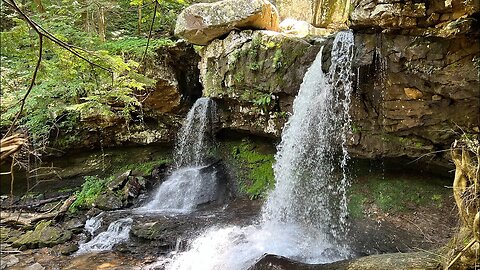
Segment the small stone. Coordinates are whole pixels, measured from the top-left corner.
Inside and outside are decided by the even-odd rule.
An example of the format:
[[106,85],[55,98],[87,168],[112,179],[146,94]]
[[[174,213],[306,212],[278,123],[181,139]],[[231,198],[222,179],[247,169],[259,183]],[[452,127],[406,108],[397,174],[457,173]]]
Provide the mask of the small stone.
[[404,88],[404,91],[407,97],[411,99],[419,99],[423,97],[423,94],[419,89],[415,88]]
[[0,261],[0,269],[5,269],[14,265],[18,263],[19,261],[19,259],[14,255],[7,255],[9,256],[2,257]]
[[438,95],[433,95],[432,98],[433,101],[437,101],[442,100],[442,96]]
[[70,255],[78,250],[78,246],[74,244],[67,244],[60,247],[60,250],[59,250],[62,255]]
[[39,263],[35,263],[35,264],[29,266],[23,269],[26,270],[43,270],[46,268],[44,267],[40,264]]

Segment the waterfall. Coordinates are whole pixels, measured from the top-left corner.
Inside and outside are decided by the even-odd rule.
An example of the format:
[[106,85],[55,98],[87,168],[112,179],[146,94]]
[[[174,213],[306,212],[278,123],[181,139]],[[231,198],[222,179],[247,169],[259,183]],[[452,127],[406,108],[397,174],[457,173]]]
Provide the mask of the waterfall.
[[346,206],[347,168],[348,155],[345,148],[346,134],[350,124],[348,113],[351,91],[351,62],[353,55],[353,32],[347,31],[337,33],[333,45],[329,72],[325,75],[322,70],[322,49],[306,74],[293,106],[293,113],[282,132],[282,141],[279,146],[274,167],[276,183],[274,190],[270,193],[262,211],[262,220],[260,224],[243,227],[212,228],[191,242],[189,251],[175,255],[165,268],[171,270],[246,269],[265,253],[276,254],[308,263],[325,263],[345,258],[348,252],[341,241],[347,231],[346,216]]
[[282,134],[282,140],[278,148],[274,170],[276,184],[274,189],[269,196],[264,208],[263,215],[264,220],[288,223],[297,223],[320,230],[325,234],[338,238],[346,232],[346,170],[348,154],[345,148],[346,140],[346,130],[350,125],[349,121],[348,110],[350,104],[351,82],[351,62],[353,55],[353,34],[349,32],[339,32],[334,39],[331,57],[331,64],[328,74],[323,74],[321,56],[317,58],[306,73],[293,107],[293,113],[286,125]]
[[206,165],[208,155],[213,149],[214,144],[213,140],[214,136],[213,127],[217,117],[216,112],[216,104],[209,98],[202,97],[198,99],[188,113],[185,122],[179,132],[175,148],[174,160],[177,168],[188,166],[199,166]]
[[177,169],[157,190],[152,200],[142,207],[138,208],[139,211],[157,211],[175,213],[187,213],[193,211],[198,205],[214,201],[216,196],[217,186],[216,171],[207,168],[208,159],[212,152],[214,145],[214,137],[213,126],[216,120],[216,106],[212,99],[206,98],[200,98],[195,103],[190,110],[180,131],[176,142],[174,158]]
[[[162,183],[151,200],[143,206],[135,209],[134,212],[142,213],[159,211],[163,213],[188,213],[194,210],[198,205],[214,201],[217,194],[217,181],[215,168],[207,165],[209,155],[213,149],[214,144],[213,125],[216,120],[216,105],[210,98],[199,98],[188,113],[184,124],[179,133],[174,157],[177,168],[166,181]],[[109,250],[116,244],[128,240],[132,222],[130,217],[112,222],[106,231],[99,234],[90,241],[80,245],[78,254],[95,251]],[[92,236],[101,225],[103,213],[86,221],[85,228]]]
[[158,189],[153,199],[140,209],[148,211],[157,211],[175,213],[187,213],[193,211],[197,205],[210,202],[215,200],[217,185],[216,172],[203,170],[205,167],[189,167],[176,170]]

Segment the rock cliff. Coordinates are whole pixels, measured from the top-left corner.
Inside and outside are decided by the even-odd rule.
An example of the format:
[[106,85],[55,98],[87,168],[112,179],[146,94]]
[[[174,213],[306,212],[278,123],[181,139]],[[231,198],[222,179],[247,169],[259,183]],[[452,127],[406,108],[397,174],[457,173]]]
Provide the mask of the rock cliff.
[[[352,123],[349,143],[350,151],[354,156],[374,158],[384,156],[417,158],[422,157],[427,161],[438,161],[445,165],[449,159],[443,152],[461,133],[478,133],[480,126],[480,94],[479,71],[480,60],[479,33],[476,26],[479,10],[478,3],[470,1],[462,2],[453,0],[444,2],[434,1],[423,2],[355,1],[349,8],[348,24],[356,33],[353,84],[354,90],[351,109]],[[232,31],[226,38],[216,39],[203,48],[200,66],[200,76],[204,89],[203,95],[215,98],[220,105],[224,129],[242,131],[264,136],[279,137],[283,123],[287,118],[305,72],[322,45],[326,56],[331,46],[331,37],[314,37],[300,38],[275,31]],[[305,10],[302,5],[287,1],[277,0],[281,17],[293,15],[293,11]],[[321,5],[314,1],[304,1],[312,14],[324,14],[326,2]],[[309,21],[317,26],[332,25],[328,23],[323,25],[311,17]],[[324,59],[326,69],[330,59]],[[344,18],[333,15],[329,18]],[[336,10],[335,4],[330,10]],[[301,16],[296,19],[307,19]]]

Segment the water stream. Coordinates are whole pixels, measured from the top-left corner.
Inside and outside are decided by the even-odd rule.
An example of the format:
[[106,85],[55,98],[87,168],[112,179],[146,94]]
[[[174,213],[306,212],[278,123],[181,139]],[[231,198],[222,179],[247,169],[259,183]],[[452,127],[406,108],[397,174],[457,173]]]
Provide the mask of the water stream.
[[349,127],[348,109],[350,104],[351,82],[351,62],[353,55],[353,33],[349,31],[337,33],[332,50],[330,70],[326,75],[322,70],[322,49],[306,74],[293,107],[293,114],[286,125],[282,134],[282,141],[278,148],[274,170],[276,183],[263,208],[262,220],[257,224],[244,227],[234,226],[210,229],[191,242],[189,250],[175,255],[163,264],[170,270],[246,269],[265,253],[281,255],[308,263],[325,263],[345,258],[348,254],[348,249],[342,242],[348,228],[346,220],[346,186],[348,185],[346,167],[348,155],[344,147],[346,140],[345,132]]
[[[216,105],[210,98],[200,98],[194,104],[188,114],[184,124],[179,133],[174,158],[177,169],[171,174],[165,182],[161,184],[150,201],[141,207],[134,209],[132,213],[147,213],[158,212],[166,214],[184,214],[194,211],[198,205],[210,202],[216,199],[217,185],[216,170],[207,165],[209,154],[213,150],[214,144],[213,127],[216,120]],[[128,240],[129,234],[133,220],[129,218],[121,218],[111,223],[107,230],[97,235],[90,241],[80,245],[77,255],[89,252],[107,250],[111,249],[114,245]],[[92,236],[101,225],[103,213],[86,221],[85,228]]]

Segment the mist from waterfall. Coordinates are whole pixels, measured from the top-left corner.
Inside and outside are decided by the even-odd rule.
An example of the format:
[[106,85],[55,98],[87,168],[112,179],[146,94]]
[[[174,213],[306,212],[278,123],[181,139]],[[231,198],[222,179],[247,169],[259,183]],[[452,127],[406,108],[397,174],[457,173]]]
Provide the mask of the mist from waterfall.
[[283,130],[282,141],[279,146],[274,167],[276,186],[269,195],[262,211],[262,219],[259,224],[243,227],[234,226],[219,228],[211,228],[190,243],[190,249],[173,257],[166,265],[168,270],[246,269],[265,253],[280,255],[308,263],[326,263],[348,257],[348,250],[342,241],[348,229],[346,219],[347,207],[346,190],[348,183],[346,167],[348,154],[345,148],[347,130],[350,124],[348,113],[351,91],[351,64],[353,56],[353,33],[349,31],[337,33],[333,45],[329,71],[326,75],[322,70],[322,49],[307,72],[293,106],[293,113]]

